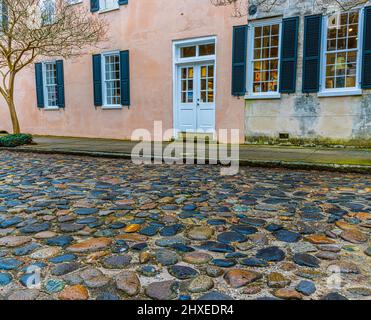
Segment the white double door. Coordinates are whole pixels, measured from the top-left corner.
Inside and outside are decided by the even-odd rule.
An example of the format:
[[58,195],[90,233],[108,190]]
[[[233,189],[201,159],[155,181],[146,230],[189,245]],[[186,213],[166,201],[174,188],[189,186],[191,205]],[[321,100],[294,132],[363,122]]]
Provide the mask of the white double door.
[[181,132],[193,132],[197,133],[212,132],[215,130],[215,63],[213,62],[208,63],[202,62],[177,66],[177,94],[176,96],[177,102],[176,106],[178,114],[178,130]]

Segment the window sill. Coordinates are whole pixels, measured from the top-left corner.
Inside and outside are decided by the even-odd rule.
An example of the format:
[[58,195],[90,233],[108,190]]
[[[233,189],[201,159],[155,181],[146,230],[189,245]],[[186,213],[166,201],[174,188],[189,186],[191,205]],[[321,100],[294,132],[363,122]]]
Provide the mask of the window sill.
[[280,93],[277,93],[273,94],[254,94],[256,95],[247,94],[244,96],[245,100],[250,100],[271,99],[279,99],[281,98],[281,94]]
[[99,14],[103,14],[108,12],[115,11],[120,9],[120,6],[118,6],[116,7],[103,9],[98,12]]
[[119,110],[123,108],[121,105],[105,105],[107,106],[102,106],[102,108],[100,109],[105,110]]
[[71,3],[67,3],[71,6],[76,5],[78,4],[82,4],[84,2],[81,0],[79,1],[78,1]]
[[362,89],[352,89],[352,90],[334,91],[323,91],[318,93],[318,97],[334,97],[349,96],[353,96],[362,95],[363,92]]
[[55,107],[44,107],[43,110],[48,111],[54,111],[59,110],[61,109],[57,106]]

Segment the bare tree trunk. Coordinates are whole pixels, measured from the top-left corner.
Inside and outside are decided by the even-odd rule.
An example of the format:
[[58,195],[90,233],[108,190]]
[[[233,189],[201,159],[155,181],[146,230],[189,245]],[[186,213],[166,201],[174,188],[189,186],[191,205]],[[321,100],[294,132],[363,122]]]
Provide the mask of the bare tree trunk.
[[11,118],[13,129],[13,133],[15,134],[19,134],[20,132],[20,127],[19,123],[18,118],[15,107],[13,93],[11,93],[8,98],[9,99],[6,99],[8,106]]

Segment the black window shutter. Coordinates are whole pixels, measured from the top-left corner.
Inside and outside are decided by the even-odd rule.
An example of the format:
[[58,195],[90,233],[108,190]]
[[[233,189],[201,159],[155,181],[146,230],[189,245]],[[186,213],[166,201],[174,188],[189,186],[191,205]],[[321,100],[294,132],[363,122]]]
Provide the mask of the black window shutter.
[[128,0],[119,0],[119,5],[127,5],[128,4]]
[[90,5],[91,3],[91,12],[95,12],[99,11],[99,0],[91,0]]
[[101,56],[102,55],[98,54],[97,55],[93,55],[93,76],[94,96],[94,105],[97,106],[101,106],[103,105],[102,92],[102,82],[101,61]]
[[322,23],[322,15],[314,15],[310,16],[306,16],[304,19],[304,44],[303,67],[303,87],[302,89],[303,93],[311,93],[319,91],[320,75],[321,49]]
[[35,66],[35,74],[36,86],[37,106],[39,108],[44,108],[44,100],[43,81],[43,68],[42,63],[36,63]]
[[121,80],[120,78],[121,84],[121,105],[126,106],[130,106],[130,65],[129,56],[129,52],[128,50],[126,51],[121,51],[120,54],[120,74]]
[[371,89],[371,7],[366,7],[364,10],[364,23],[363,42],[362,65],[362,88],[365,89]]
[[58,107],[63,108],[65,107],[65,98],[64,79],[64,75],[63,60],[60,60],[56,61],[56,65],[57,85],[57,99]]
[[246,24],[242,26],[235,26],[233,29],[233,39],[232,62],[232,96],[241,96],[245,95],[246,91],[246,70],[247,48],[247,32],[248,28]]
[[295,17],[291,18],[283,19],[282,27],[281,52],[280,75],[280,93],[295,93],[296,89],[297,58],[298,43],[298,39],[299,17]]

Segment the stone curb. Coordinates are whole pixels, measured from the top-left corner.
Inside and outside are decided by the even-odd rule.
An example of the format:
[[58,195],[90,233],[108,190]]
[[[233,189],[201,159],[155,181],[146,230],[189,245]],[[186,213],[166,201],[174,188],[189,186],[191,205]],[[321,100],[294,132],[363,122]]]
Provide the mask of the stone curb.
[[[371,166],[359,165],[344,165],[320,163],[301,162],[274,160],[246,160],[243,159],[238,161],[240,166],[260,167],[271,168],[284,168],[289,169],[310,170],[327,171],[351,173],[356,173],[371,174]],[[41,154],[59,154],[64,155],[87,156],[92,157],[113,158],[126,159],[131,160],[132,158],[130,154],[124,153],[104,152],[88,151],[81,150],[81,151],[54,149],[41,149],[29,147],[26,148],[22,147],[11,148],[5,147],[0,147],[0,151],[2,150],[14,152],[34,153]],[[220,160],[212,159],[206,159],[204,164],[222,164]],[[154,156],[150,158],[144,158],[147,160],[154,160]],[[187,157],[183,157],[183,162],[187,161]],[[162,161],[166,160],[164,157]]]

